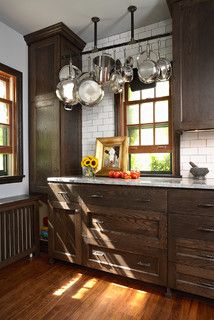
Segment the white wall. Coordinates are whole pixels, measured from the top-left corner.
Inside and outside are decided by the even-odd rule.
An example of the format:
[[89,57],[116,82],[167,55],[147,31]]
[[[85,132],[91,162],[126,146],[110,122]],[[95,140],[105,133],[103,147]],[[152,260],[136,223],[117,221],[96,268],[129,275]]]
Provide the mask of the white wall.
[[0,198],[8,197],[23,194],[27,194],[29,190],[28,187],[28,55],[27,46],[24,40],[22,35],[18,33],[6,25],[0,22],[0,38],[1,42],[0,49],[0,62],[13,68],[17,69],[23,73],[23,140],[24,152],[23,156],[24,166],[24,173],[25,177],[22,183],[4,184],[0,184]]
[[[114,102],[113,95],[108,88],[105,88],[105,96],[103,100],[99,105],[92,108],[83,108],[83,155],[91,154],[95,154],[95,143],[96,137],[109,137],[114,135]],[[192,175],[189,172],[190,166],[188,161],[192,161],[201,166],[206,166],[211,170],[207,177],[208,178],[214,178],[214,131],[212,132],[194,132],[190,133],[186,132],[181,136],[181,173],[183,177],[188,177]],[[138,39],[172,31],[172,26],[171,19],[170,19],[141,28],[135,30],[135,38]],[[106,46],[128,41],[130,40],[130,32],[126,32],[98,41],[98,47]],[[165,56],[169,59],[172,59],[172,41],[171,37],[161,38],[161,55]],[[138,54],[138,45],[133,45],[128,47],[127,51],[127,55],[131,55],[135,58]],[[123,48],[119,47],[116,52],[117,56],[123,62]],[[87,61],[88,55],[83,55],[83,70],[87,71]],[[157,51],[157,40],[155,40],[150,42],[154,51]],[[93,43],[88,43],[84,50],[89,50],[93,48]],[[147,45],[143,42],[143,51]],[[113,50],[108,50],[109,53],[113,54]],[[90,56],[93,58],[95,54]]]

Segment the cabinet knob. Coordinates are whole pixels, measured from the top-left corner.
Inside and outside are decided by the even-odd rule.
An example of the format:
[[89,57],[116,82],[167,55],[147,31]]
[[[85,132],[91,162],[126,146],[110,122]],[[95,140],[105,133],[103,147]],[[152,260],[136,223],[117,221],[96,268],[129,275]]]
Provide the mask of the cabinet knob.
[[76,208],[75,210],[74,208],[74,213],[79,213],[80,211],[80,210]]

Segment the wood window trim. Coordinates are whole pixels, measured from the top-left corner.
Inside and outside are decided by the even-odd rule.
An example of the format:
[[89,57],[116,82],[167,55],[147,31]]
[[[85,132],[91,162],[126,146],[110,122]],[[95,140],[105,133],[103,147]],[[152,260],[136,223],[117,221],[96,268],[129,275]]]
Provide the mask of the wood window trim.
[[[156,177],[154,176],[163,177],[181,178],[180,169],[180,140],[181,132],[175,131],[174,128],[174,117],[173,108],[171,108],[171,112],[170,117],[171,121],[169,121],[169,130],[171,130],[171,134],[169,135],[171,140],[169,142],[171,146],[172,158],[172,174],[143,174],[143,176]],[[126,136],[125,128],[125,124],[126,120],[125,117],[123,97],[122,94],[114,94],[114,108],[115,130],[115,136]],[[170,103],[172,103],[171,94],[173,91],[173,82],[171,82],[170,89]],[[129,150],[134,153],[138,152],[137,151],[135,146],[131,146]],[[164,146],[159,146],[159,152],[163,151]],[[137,104],[133,101],[128,104]],[[125,90],[126,94],[127,94],[128,90]],[[125,100],[129,99],[125,96]],[[129,86],[126,83],[125,86]],[[151,146],[147,146],[148,148]],[[151,150],[152,153],[152,147]],[[167,153],[167,147],[166,150]],[[144,148],[145,151],[145,147]]]
[[[3,75],[2,79],[6,80],[8,74],[16,78],[13,95],[14,95],[13,107],[10,108],[10,125],[14,127],[12,130],[13,134],[10,137],[10,146],[6,147],[0,147],[0,153],[13,153],[13,166],[14,170],[13,175],[4,176],[0,176],[0,184],[13,183],[22,181],[24,176],[23,173],[23,128],[22,130],[23,125],[22,118],[23,120],[22,110],[22,106],[23,102],[22,97],[22,72],[1,63],[0,64],[0,70]],[[2,99],[0,100],[6,103],[12,103],[7,99]],[[8,99],[8,93],[7,96]]]

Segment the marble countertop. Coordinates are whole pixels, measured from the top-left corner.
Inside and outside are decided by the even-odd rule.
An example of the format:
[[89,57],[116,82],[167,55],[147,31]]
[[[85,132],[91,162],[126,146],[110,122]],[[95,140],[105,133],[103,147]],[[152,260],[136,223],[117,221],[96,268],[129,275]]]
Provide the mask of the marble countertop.
[[88,184],[119,185],[130,186],[155,187],[172,188],[195,189],[199,189],[214,190],[214,179],[200,180],[196,180],[192,178],[170,178],[142,177],[138,179],[117,179],[105,177],[99,177],[91,178],[80,176],[70,177],[53,177],[47,178],[48,182],[62,183],[81,184]]

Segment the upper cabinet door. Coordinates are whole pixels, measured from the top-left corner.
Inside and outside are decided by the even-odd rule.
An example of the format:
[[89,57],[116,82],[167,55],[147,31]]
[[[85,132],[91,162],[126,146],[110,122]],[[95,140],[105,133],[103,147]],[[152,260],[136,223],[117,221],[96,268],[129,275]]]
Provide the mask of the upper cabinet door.
[[186,0],[184,1],[176,2],[172,4],[171,9],[173,21],[173,64],[174,68],[173,77],[173,95],[174,117],[175,130],[185,130],[210,129],[214,128],[214,29],[213,25],[214,21],[214,0]]

